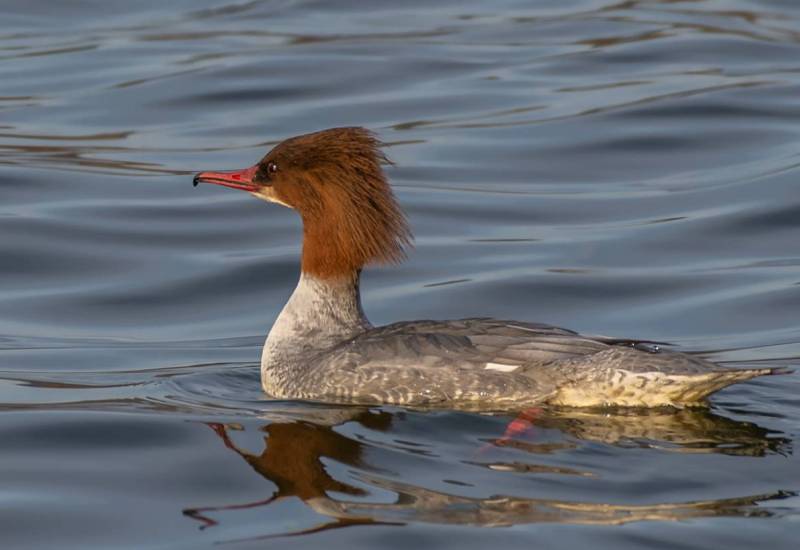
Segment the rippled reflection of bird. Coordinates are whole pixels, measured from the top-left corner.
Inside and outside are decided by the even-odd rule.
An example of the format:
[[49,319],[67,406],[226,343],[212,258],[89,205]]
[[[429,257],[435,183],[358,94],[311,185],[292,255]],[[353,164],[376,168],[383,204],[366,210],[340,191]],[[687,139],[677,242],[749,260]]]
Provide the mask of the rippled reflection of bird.
[[[239,448],[228,432],[236,426],[209,424],[227,448],[239,455],[261,476],[275,484],[276,490],[266,499],[236,505],[199,507],[185,510],[185,514],[202,522],[205,527],[216,525],[219,520],[213,518],[221,512],[269,506],[285,498],[299,498],[312,510],[333,520],[298,532],[303,533],[355,525],[402,524],[409,522],[503,526],[522,523],[549,522],[596,524],[617,524],[645,520],[670,520],[712,516],[769,515],[769,510],[756,507],[757,503],[784,497],[789,493],[779,492],[738,498],[643,505],[628,505],[514,497],[498,495],[487,498],[476,498],[454,495],[387,478],[365,460],[363,443],[338,432],[333,427],[348,422],[355,422],[370,430],[389,431],[395,418],[388,412],[355,408],[331,409],[312,407],[304,410],[294,407],[283,414],[277,413],[274,422],[263,426],[265,448],[258,454]],[[540,427],[560,429],[576,438],[625,446],[632,441],[648,441],[650,445],[669,444],[679,451],[706,452],[760,456],[769,452],[778,452],[787,441],[754,424],[735,421],[704,410],[685,410],[672,414],[654,412],[643,415],[628,414],[609,420],[609,415],[583,412],[548,411],[539,418]],[[374,487],[396,493],[395,502],[370,502],[368,489],[335,478],[324,465],[329,460],[359,469],[361,480]],[[549,474],[580,475],[588,473],[544,465],[542,471]],[[503,464],[474,462],[478,465],[497,470]],[[533,446],[528,449],[535,453],[541,450]],[[529,464],[528,472],[538,470]],[[546,452],[554,452],[552,445]]]

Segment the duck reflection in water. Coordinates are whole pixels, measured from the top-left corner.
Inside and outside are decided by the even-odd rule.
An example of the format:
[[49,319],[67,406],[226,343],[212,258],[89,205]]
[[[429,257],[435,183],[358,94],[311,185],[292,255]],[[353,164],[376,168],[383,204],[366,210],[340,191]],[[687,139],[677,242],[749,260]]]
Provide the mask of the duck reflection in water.
[[[542,522],[613,525],[645,520],[675,520],[702,517],[769,516],[774,513],[758,504],[793,495],[784,491],[735,498],[642,505],[622,505],[493,495],[487,499],[448,494],[379,476],[379,469],[364,462],[365,443],[337,432],[334,427],[353,421],[372,431],[389,432],[395,417],[394,413],[358,408],[341,409],[312,409],[307,417],[293,413],[261,427],[265,434],[263,451],[258,455],[242,449],[231,438],[230,430],[242,430],[238,425],[207,424],[220,438],[226,447],[240,456],[259,474],[277,486],[273,494],[264,500],[225,506],[211,506],[185,509],[184,514],[201,522],[203,528],[218,525],[217,513],[268,506],[282,499],[297,498],[317,513],[332,520],[303,530],[268,534],[257,538],[305,534],[354,525],[402,525],[413,522],[497,526]],[[692,453],[716,453],[751,456],[790,452],[790,441],[752,423],[740,422],[701,409],[676,411],[672,410],[625,411],[615,414],[568,410],[550,410],[526,419],[528,430],[519,438],[507,434],[489,442],[490,446],[510,446],[535,454],[548,454],[573,447],[578,443],[539,443],[535,442],[537,429],[556,429],[575,439],[621,446],[640,446]],[[366,490],[333,477],[324,464],[329,461],[376,473],[361,479],[377,489],[395,493],[395,502],[368,502]],[[593,473],[551,466],[489,463],[473,460],[465,462],[501,471],[505,470],[589,476]],[[482,457],[484,448],[476,451],[473,459]]]

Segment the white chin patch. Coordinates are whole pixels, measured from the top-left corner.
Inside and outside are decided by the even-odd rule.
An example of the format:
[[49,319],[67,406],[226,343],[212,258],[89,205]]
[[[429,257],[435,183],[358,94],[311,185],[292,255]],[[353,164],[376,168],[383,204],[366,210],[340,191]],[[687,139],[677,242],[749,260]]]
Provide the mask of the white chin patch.
[[519,368],[519,365],[514,365],[495,363],[490,362],[485,364],[485,370],[493,370],[503,372],[512,372]]
[[271,187],[263,187],[256,192],[252,192],[253,195],[259,198],[268,202],[279,204],[288,208],[292,208],[291,206],[280,200],[275,196],[273,191]]

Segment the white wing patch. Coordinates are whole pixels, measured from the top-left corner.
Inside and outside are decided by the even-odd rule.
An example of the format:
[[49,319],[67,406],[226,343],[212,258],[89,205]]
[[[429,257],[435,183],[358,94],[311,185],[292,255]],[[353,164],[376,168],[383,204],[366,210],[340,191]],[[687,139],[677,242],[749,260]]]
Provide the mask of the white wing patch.
[[485,366],[485,370],[494,370],[504,372],[512,372],[519,368],[519,365],[512,365],[496,363],[488,362]]

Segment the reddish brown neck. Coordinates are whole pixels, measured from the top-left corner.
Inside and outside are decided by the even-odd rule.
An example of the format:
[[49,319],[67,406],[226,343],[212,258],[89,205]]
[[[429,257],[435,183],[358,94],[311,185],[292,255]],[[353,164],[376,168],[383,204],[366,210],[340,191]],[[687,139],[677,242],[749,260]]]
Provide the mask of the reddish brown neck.
[[341,224],[331,217],[323,216],[317,219],[307,220],[304,215],[303,240],[301,263],[301,268],[303,272],[322,280],[354,280],[364,264],[364,259],[357,254],[358,248],[347,236],[342,234]]
[[313,200],[307,201],[300,212],[303,222],[302,271],[319,279],[354,279],[364,266],[371,263],[393,263],[404,259],[404,246],[409,244],[411,237],[404,217],[396,203],[388,186],[366,197],[352,197],[352,188],[329,184],[325,188],[325,193],[316,194]]

